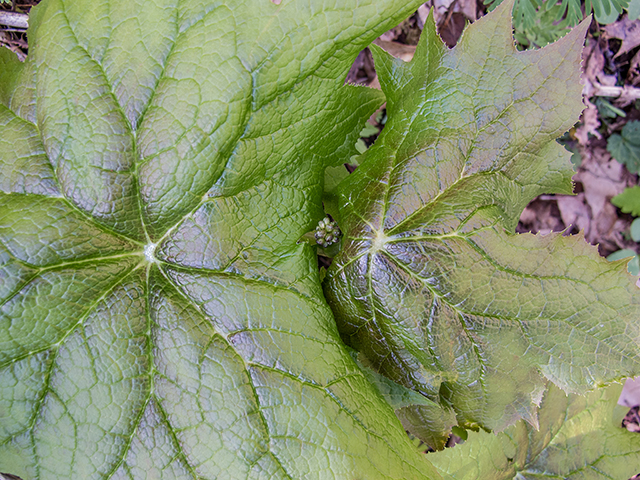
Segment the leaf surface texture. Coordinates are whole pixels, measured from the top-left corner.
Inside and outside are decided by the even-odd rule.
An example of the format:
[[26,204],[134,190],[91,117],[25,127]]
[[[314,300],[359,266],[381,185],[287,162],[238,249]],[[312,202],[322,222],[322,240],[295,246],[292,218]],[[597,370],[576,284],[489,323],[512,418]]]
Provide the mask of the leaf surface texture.
[[[441,419],[447,419],[452,408],[461,424],[501,430],[522,418],[537,426],[537,410],[547,378],[567,392],[581,393],[639,371],[640,315],[638,291],[620,263],[610,264],[579,236],[564,237],[558,232],[545,236],[513,235],[520,214],[528,202],[541,193],[571,193],[571,167],[566,153],[554,140],[573,125],[583,107],[579,79],[580,54],[587,22],[556,43],[537,51],[516,52],[510,26],[510,5],[505,4],[469,27],[456,47],[448,51],[437,36],[433,19],[428,21],[412,62],[407,64],[374,47],[376,66],[388,103],[388,122],[376,143],[361,159],[361,167],[338,187],[343,249],[329,269],[324,290],[346,342],[366,356],[374,369],[408,388],[412,388],[442,405]],[[430,433],[413,432],[435,447],[442,447],[447,433],[434,423]],[[420,417],[423,407],[416,406],[414,413]]]
[[582,396],[565,394],[558,388],[550,386],[541,405],[539,431],[521,421],[497,435],[485,432],[469,433],[469,439],[463,444],[428,456],[441,471],[445,479],[466,480],[532,480],[561,478],[566,480],[616,478],[625,479],[636,475],[640,462],[640,437],[620,426],[627,409],[616,404],[621,392],[621,385],[614,385]]
[[314,249],[296,241],[323,216],[321,201],[323,168],[350,156],[363,122],[383,100],[377,92],[343,85],[345,72],[362,47],[413,11],[419,2],[364,1],[304,2],[166,0],[47,0],[31,12],[30,57],[23,66],[1,51],[0,124],[0,470],[32,479],[270,478],[345,479],[355,474],[381,479],[440,478],[431,465],[415,451],[391,409],[364,376],[341,343],[332,315],[322,297]]

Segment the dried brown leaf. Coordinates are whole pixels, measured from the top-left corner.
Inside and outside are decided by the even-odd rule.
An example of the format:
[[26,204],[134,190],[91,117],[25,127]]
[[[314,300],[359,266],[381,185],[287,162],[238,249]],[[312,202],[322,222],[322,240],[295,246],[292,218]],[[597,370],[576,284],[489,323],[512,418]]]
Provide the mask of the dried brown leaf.
[[622,19],[604,27],[604,37],[620,39],[622,43],[614,58],[618,57],[632,50],[640,45],[640,20],[630,20],[625,14]]

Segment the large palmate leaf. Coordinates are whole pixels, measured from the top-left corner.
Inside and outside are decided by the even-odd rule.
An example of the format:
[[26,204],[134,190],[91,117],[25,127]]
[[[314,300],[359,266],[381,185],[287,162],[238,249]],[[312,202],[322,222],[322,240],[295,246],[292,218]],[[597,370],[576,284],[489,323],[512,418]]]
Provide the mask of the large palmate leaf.
[[464,480],[512,480],[563,479],[567,480],[602,479],[627,479],[640,472],[640,436],[621,427],[621,421],[628,409],[615,405],[621,391],[621,385],[614,385],[591,393],[586,396],[566,395],[552,384],[541,403],[539,429],[535,429],[521,421],[498,435],[484,432],[470,433],[466,443],[428,456],[447,479]]
[[427,461],[415,451],[393,413],[341,344],[333,317],[322,297],[314,249],[296,241],[323,216],[321,204],[323,166],[350,156],[363,121],[383,101],[380,93],[341,85],[350,63],[363,46],[412,11],[420,1],[343,0],[328,2],[250,0],[229,2],[197,0],[46,0],[32,13],[29,61],[23,65],[0,51],[0,470],[30,479],[174,478],[440,478]]
[[[437,37],[433,19],[428,21],[413,61],[408,65],[375,47],[376,68],[388,100],[388,120],[382,135],[365,155],[358,170],[338,186],[343,247],[328,273],[324,289],[344,339],[367,357],[374,368],[391,379],[442,403],[444,419],[451,405],[460,422],[500,430],[522,418],[536,425],[536,409],[548,378],[567,392],[581,392],[640,370],[640,297],[620,262],[611,265],[579,236],[513,234],[519,216],[526,203],[542,192],[571,193],[571,169],[565,150],[553,140],[574,124],[582,108],[579,79],[580,54],[587,22],[557,43],[537,51],[516,52],[510,28],[510,3],[469,27],[456,47],[449,51]],[[443,424],[431,428],[437,435]],[[415,406],[418,417],[423,407]]]

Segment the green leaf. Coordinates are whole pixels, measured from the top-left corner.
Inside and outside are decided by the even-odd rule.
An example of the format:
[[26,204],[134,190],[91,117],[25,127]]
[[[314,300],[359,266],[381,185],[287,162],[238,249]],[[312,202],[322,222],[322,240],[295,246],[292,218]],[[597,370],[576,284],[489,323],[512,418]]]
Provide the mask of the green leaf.
[[635,20],[639,18],[640,16],[640,0],[630,0],[628,8],[628,18],[631,20]]
[[541,236],[513,234],[523,207],[541,192],[570,193],[572,169],[566,151],[554,140],[573,125],[583,107],[579,79],[580,55],[588,20],[558,42],[538,51],[516,52],[509,22],[510,4],[504,4],[468,28],[455,48],[448,50],[437,37],[434,20],[428,20],[412,63],[407,64],[372,46],[380,81],[388,100],[388,122],[380,137],[364,156],[361,166],[339,187],[343,247],[325,278],[325,294],[348,344],[365,355],[379,373],[444,405],[453,405],[461,424],[501,430],[522,418],[536,426],[537,409],[547,378],[566,391],[583,393],[607,382],[639,372],[640,302],[637,289],[621,263],[610,264],[579,236],[563,237],[560,233]]
[[367,121],[365,124],[364,128],[360,131],[360,136],[365,138],[368,137],[378,134],[380,130],[379,131],[378,127],[372,124]]
[[324,183],[323,204],[325,212],[331,215],[335,219],[339,220],[338,200],[335,193],[336,187],[345,179],[349,176],[349,172],[343,164],[338,166],[330,166],[325,169],[324,178]]
[[640,121],[635,120],[625,124],[620,134],[614,134],[610,136],[607,142],[607,150],[610,152],[614,159],[626,166],[631,173],[638,173],[640,170]]
[[406,430],[411,432],[429,444],[439,449],[444,448],[446,439],[448,439],[449,433],[456,425],[455,413],[449,408],[444,407],[413,390],[407,388],[378,373],[368,366],[368,360],[360,355],[357,361],[363,372],[384,398],[394,409],[396,414]]
[[359,154],[363,154],[367,149],[367,147],[363,140],[362,139],[358,139],[355,146]]
[[623,213],[629,213],[635,216],[640,216],[640,186],[635,186],[633,187],[627,188],[620,194],[611,199],[612,204],[620,208]]
[[24,66],[0,49],[0,470],[28,479],[159,478],[349,478],[356,474],[373,479],[436,479],[440,476],[414,448],[394,413],[345,350],[320,287],[315,248],[296,241],[322,218],[322,178],[326,166],[341,163],[355,152],[354,144],[365,121],[383,101],[379,92],[343,85],[349,66],[362,47],[416,9],[420,1],[347,0],[334,5],[300,0],[231,2],[156,0],[46,0],[31,12],[30,56]]
[[21,68],[21,63],[13,52],[5,48],[0,48],[0,83],[3,87],[0,90],[0,103],[6,104],[9,99],[7,92],[13,90],[17,75],[17,73]]
[[640,242],[640,219],[637,218],[631,223],[630,228],[630,234],[632,239],[636,242]]
[[[597,10],[594,6],[594,14],[597,22],[603,25],[607,25],[615,22],[618,18],[622,12],[622,9],[616,9],[615,4],[614,7],[609,13],[607,13],[601,10]],[[609,5],[605,3],[604,5]]]
[[640,259],[634,250],[630,249],[621,249],[607,256],[607,260],[611,262],[623,259],[628,259],[626,263],[627,267],[627,271],[632,275],[637,276],[640,272]]
[[567,480],[612,478],[627,479],[638,473],[640,462],[640,436],[621,427],[621,421],[628,409],[615,405],[622,388],[619,384],[605,389],[600,389],[586,396],[566,395],[559,389],[551,386],[545,395],[540,410],[539,431],[522,421],[497,435],[484,432],[470,433],[466,443],[427,456],[442,472],[444,477],[459,480],[533,480],[543,478],[561,478]]
[[626,258],[632,257],[636,254],[634,250],[628,249],[623,249],[615,252],[606,257],[608,261],[614,261]]

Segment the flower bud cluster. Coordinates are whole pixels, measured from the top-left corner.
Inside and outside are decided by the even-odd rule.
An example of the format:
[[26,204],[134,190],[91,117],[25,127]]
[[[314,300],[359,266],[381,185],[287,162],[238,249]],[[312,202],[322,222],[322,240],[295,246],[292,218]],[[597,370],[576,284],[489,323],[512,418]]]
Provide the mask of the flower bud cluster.
[[325,248],[338,242],[340,237],[342,234],[336,222],[331,220],[328,216],[318,222],[315,233],[315,237],[317,244]]

